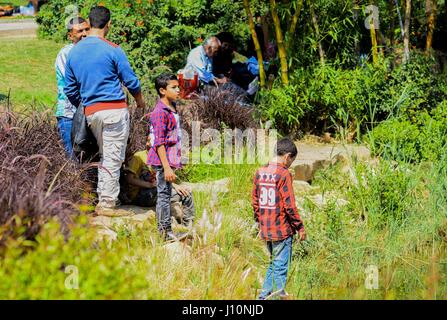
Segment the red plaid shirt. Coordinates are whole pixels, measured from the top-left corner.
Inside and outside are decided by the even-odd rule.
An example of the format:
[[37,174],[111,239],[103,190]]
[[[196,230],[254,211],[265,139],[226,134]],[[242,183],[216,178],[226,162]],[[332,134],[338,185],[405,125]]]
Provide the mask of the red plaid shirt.
[[304,227],[303,223],[297,211],[293,190],[292,177],[288,169],[280,164],[275,163],[272,163],[257,170],[254,179],[254,183],[252,195],[252,204],[256,221],[259,223],[261,238],[267,241],[277,241],[285,239],[294,234]]
[[181,135],[180,130],[180,123],[176,120],[176,116],[179,118],[177,113],[173,111],[160,100],[159,100],[156,105],[150,116],[150,133],[149,135],[151,146],[149,150],[147,164],[154,166],[163,166],[156,151],[157,146],[165,145],[167,157],[170,167],[175,168],[181,168],[181,145],[180,141]]

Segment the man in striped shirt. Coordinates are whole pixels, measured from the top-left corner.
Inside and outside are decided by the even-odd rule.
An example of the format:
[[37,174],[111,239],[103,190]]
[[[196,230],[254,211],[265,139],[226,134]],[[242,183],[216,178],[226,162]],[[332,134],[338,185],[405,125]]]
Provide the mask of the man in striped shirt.
[[288,270],[292,254],[292,243],[294,234],[298,232],[300,240],[305,240],[306,236],[303,223],[297,211],[293,190],[292,177],[288,169],[295,159],[297,155],[297,149],[294,143],[288,138],[279,140],[276,146],[276,157],[267,165],[257,170],[254,179],[254,184],[252,194],[252,204],[254,211],[255,219],[259,226],[260,230],[260,237],[265,241],[271,257],[270,262],[259,299],[263,300],[272,295],[284,296]]
[[58,93],[58,98],[56,110],[56,114],[58,130],[67,153],[71,158],[72,155],[71,129],[73,121],[73,117],[77,107],[71,104],[64,92],[65,82],[65,74],[67,58],[73,47],[80,41],[87,36],[90,28],[86,20],[80,17],[71,18],[67,26],[68,36],[72,43],[65,46],[61,49],[57,56],[55,64]]

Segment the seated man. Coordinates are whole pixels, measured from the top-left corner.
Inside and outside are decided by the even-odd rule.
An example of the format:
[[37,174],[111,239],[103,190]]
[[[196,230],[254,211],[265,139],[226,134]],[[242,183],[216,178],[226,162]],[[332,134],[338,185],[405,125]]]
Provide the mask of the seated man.
[[[120,200],[126,204],[131,204],[143,207],[152,207],[156,206],[157,198],[157,193],[155,173],[150,170],[146,163],[148,151],[146,150],[136,152],[125,166],[125,190],[120,195]],[[171,200],[171,215],[176,217],[179,222],[187,227],[191,227],[195,214],[194,203],[191,190],[186,187],[178,185],[174,183],[173,186]],[[173,214],[173,203],[177,202],[181,202],[183,209],[183,214],[181,218],[178,214]]]
[[213,57],[218,53],[221,43],[218,38],[214,37],[210,37],[201,45],[193,49],[189,54],[187,60],[187,66],[192,66],[197,73],[198,73],[199,79],[202,83],[212,85],[217,85],[226,83],[228,80],[226,77],[220,78],[215,77],[213,73]]

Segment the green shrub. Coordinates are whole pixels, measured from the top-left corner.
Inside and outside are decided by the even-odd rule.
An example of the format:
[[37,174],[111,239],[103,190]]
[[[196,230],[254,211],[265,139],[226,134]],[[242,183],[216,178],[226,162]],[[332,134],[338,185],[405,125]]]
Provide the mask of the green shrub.
[[291,74],[290,85],[285,87],[278,82],[274,84],[272,90],[265,90],[261,92],[259,101],[262,118],[270,120],[282,131],[287,132],[299,130],[317,134],[327,131],[338,133],[344,128],[359,134],[365,132],[386,119],[398,117],[420,126],[418,119],[422,110],[432,116],[432,110],[440,103],[447,98],[447,82],[444,76],[436,72],[435,60],[414,52],[412,61],[405,65],[401,65],[391,68],[393,60],[384,58],[376,67],[370,64],[352,69],[346,69],[336,62],[298,68]]
[[[138,75],[142,78],[144,83],[151,84],[152,80],[161,69],[168,68],[175,71],[184,66],[189,50],[197,45],[208,36],[224,31],[232,32],[238,44],[242,49],[250,36],[242,2],[229,0],[211,1],[202,0],[198,1],[190,0],[181,1],[177,0],[163,1],[116,1],[106,0],[102,1],[94,0],[54,0],[43,6],[37,18],[39,25],[39,34],[43,37],[62,41],[66,40],[65,21],[72,12],[70,5],[77,5],[81,16],[87,17],[90,9],[93,5],[100,3],[108,7],[112,13],[112,27],[108,38],[113,42],[120,44],[127,54],[131,63]],[[255,12],[265,5],[260,1],[252,1]]]
[[403,165],[394,165],[385,161],[381,161],[377,167],[373,168],[363,165],[359,165],[356,169],[358,184],[354,185],[350,190],[351,205],[361,209],[361,215],[367,222],[370,226],[380,228],[394,224],[401,225],[410,216],[415,213],[415,204],[418,201],[414,195],[421,193],[420,186],[421,181],[417,173],[413,172],[411,167]]
[[372,132],[370,137],[374,148],[374,152],[390,159],[402,161],[417,161],[421,160],[420,150],[418,140],[420,135],[420,131],[417,125],[411,123],[410,121],[397,118],[393,118],[378,125]]
[[[379,154],[389,159],[400,161],[409,161],[413,162],[424,161],[437,161],[441,159],[447,142],[447,101],[444,101],[437,107],[429,111],[423,110],[413,114],[408,112],[408,117],[392,118],[383,122],[371,131],[369,138],[375,154]],[[413,122],[407,118],[414,119]]]

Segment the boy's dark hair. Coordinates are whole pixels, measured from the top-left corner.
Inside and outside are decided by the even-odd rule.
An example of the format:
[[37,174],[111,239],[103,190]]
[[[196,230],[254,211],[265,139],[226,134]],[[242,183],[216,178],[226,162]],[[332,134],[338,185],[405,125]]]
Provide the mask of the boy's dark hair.
[[91,8],[89,15],[90,26],[93,28],[101,29],[105,29],[104,28],[110,20],[111,16],[110,11],[109,9],[103,6],[96,6]]
[[160,88],[166,89],[169,83],[169,81],[177,80],[177,76],[171,73],[161,73],[155,80],[155,88],[159,96],[161,97]]
[[67,25],[67,28],[68,32],[72,31],[74,26],[74,25],[81,24],[87,21],[84,18],[80,17],[74,17],[70,19]]
[[280,140],[279,140],[276,145],[276,155],[281,156],[286,155],[284,154],[290,153],[292,158],[296,156],[298,152],[297,148],[293,141],[288,138],[284,138]]

